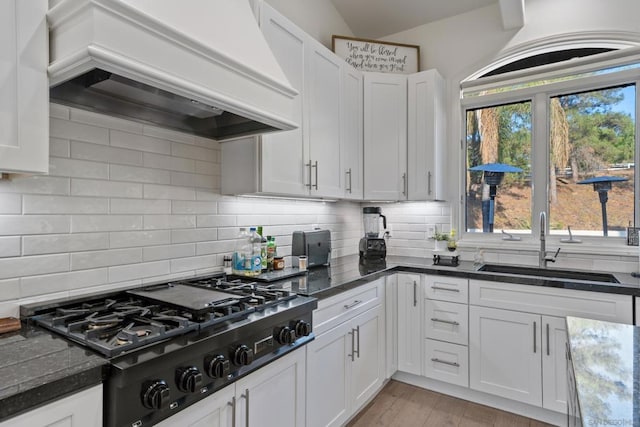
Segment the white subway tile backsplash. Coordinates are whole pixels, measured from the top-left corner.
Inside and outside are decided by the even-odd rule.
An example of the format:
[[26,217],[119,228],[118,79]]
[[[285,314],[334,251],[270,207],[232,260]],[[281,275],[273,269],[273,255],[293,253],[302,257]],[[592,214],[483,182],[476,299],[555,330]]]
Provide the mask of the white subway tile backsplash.
[[120,181],[127,181],[157,184],[171,184],[171,172],[157,169],[120,165],[115,165],[113,164],[109,166],[109,175],[111,180]]
[[89,270],[27,277],[22,278],[20,286],[21,297],[28,297],[65,291],[82,288],[87,288],[106,284],[108,279],[107,270],[106,268]]
[[143,165],[143,153],[139,151],[87,143],[81,142],[71,141],[70,150],[70,154],[72,158],[107,162],[115,164],[139,165]]
[[195,160],[195,172],[199,174],[210,175],[215,175],[219,176],[221,173],[221,167],[220,163],[215,163],[207,162],[199,160]]
[[196,246],[192,242],[187,244],[180,244],[156,246],[147,247],[143,248],[143,261],[153,261],[189,257],[196,255]]
[[69,254],[62,254],[44,255],[7,258],[0,259],[0,279],[29,276],[33,275],[57,273],[67,271],[69,271],[70,262],[69,261]]
[[217,211],[217,205],[215,202],[193,201],[172,201],[171,204],[172,214],[215,214]]
[[210,162],[218,162],[219,151],[203,147],[191,145],[175,142],[171,143],[171,155],[175,157],[179,157],[205,161]]
[[171,184],[181,186],[188,186],[200,188],[205,188],[212,189],[220,187],[220,178],[215,176],[188,173],[180,172],[171,172]]
[[174,229],[195,228],[196,224],[196,219],[195,215],[144,215],[144,229],[148,230],[159,229]]
[[161,154],[171,154],[171,144],[169,141],[157,138],[132,133],[124,132],[117,130],[110,130],[110,145],[116,147],[125,148]]
[[137,230],[142,229],[143,223],[142,216],[138,215],[73,215],[71,218],[71,231],[74,233],[91,232],[108,231],[114,231]]
[[21,255],[21,240],[19,236],[11,236],[9,237],[0,237],[0,257],[13,257]]
[[96,113],[90,111],[77,109],[74,108],[70,110],[70,121],[111,129],[115,129],[132,133],[142,133],[143,129],[143,125],[139,123],[114,117]]
[[108,212],[108,199],[93,197],[46,196],[44,195],[23,195],[23,214],[99,214]]
[[129,265],[109,267],[109,282],[120,282],[128,280],[140,279],[145,278],[169,274],[170,272],[170,261],[160,261],[141,263]]
[[109,171],[107,163],[101,163],[76,159],[61,158],[51,157],[49,164],[50,169],[48,173],[52,176],[60,176],[84,178],[88,178],[107,179],[109,176]]
[[144,199],[158,199],[181,200],[195,200],[195,189],[186,187],[179,187],[164,185],[144,184]]
[[136,183],[120,182],[96,180],[80,179],[74,179],[71,180],[71,194],[79,196],[123,197],[142,198],[143,190],[143,184]]
[[167,214],[171,213],[171,201],[167,200],[129,199],[122,199],[112,198],[110,201],[110,212],[114,214]]
[[50,136],[57,138],[88,142],[109,145],[109,130],[102,127],[93,126],[55,118],[50,118]]
[[8,193],[0,193],[0,214],[22,214],[22,197],[20,194]]
[[138,247],[147,246],[162,245],[171,243],[171,230],[146,230],[144,231],[110,232],[110,247],[113,248]]
[[59,104],[50,103],[49,108],[49,116],[53,118],[56,118],[64,120],[69,120],[70,114],[70,108]]
[[[182,243],[199,242],[213,240],[218,240],[218,229],[212,228],[196,228],[198,229],[193,229],[171,230],[171,243]],[[235,236],[238,232],[236,229]]]
[[70,217],[58,215],[30,215],[26,216],[18,215],[0,215],[0,235],[9,236],[40,234],[67,233],[70,231]]
[[9,180],[0,180],[0,193],[44,194],[51,194],[66,195],[70,194],[70,179],[66,177],[34,176],[20,176],[13,177]]
[[214,241],[200,242],[196,243],[196,255],[219,254],[230,254],[235,250],[236,244],[236,240],[220,240],[218,241]]
[[202,256],[189,257],[170,260],[170,267],[172,273],[188,271],[207,268],[211,268],[215,267],[217,263],[217,259],[216,255],[206,255]]
[[66,157],[66,158],[70,157],[70,141],[65,139],[50,138],[49,150],[50,156],[55,157]]
[[192,159],[181,158],[173,157],[166,155],[145,152],[143,155],[143,163],[145,167],[161,169],[172,171],[185,172],[196,172],[196,161]]
[[236,216],[228,215],[198,215],[196,219],[197,226],[198,228],[217,227],[232,227],[237,225]]
[[71,270],[81,270],[94,268],[137,263],[142,262],[142,248],[128,248],[126,249],[114,249],[99,251],[94,251],[71,254]]
[[[20,280],[21,279],[17,278],[12,279],[0,280],[0,301],[5,301],[14,300],[20,298]],[[7,316],[4,314],[0,314],[0,316]],[[17,317],[16,315],[12,317]]]
[[22,237],[23,255],[32,255],[87,251],[106,249],[109,247],[109,233],[78,233],[76,234],[62,234],[40,235],[26,236]]
[[189,144],[196,144],[196,137],[193,135],[179,132],[172,130],[150,125],[144,125],[143,129],[142,134],[146,136],[163,139],[171,141],[181,142]]

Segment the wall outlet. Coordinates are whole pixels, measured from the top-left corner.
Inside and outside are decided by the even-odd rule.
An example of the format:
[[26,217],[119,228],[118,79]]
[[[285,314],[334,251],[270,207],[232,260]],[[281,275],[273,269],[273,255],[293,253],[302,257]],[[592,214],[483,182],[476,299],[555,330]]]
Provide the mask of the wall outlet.
[[427,238],[431,238],[435,234],[436,230],[436,226],[432,224],[428,224],[427,227]]
[[387,224],[387,228],[385,229],[384,236],[387,237],[392,237],[393,235],[393,228],[392,224]]

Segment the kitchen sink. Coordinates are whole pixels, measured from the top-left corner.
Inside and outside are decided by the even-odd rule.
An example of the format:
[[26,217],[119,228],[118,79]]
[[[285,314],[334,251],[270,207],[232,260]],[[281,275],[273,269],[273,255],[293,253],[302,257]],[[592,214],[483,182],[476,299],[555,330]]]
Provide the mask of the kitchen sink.
[[583,271],[556,269],[550,269],[534,267],[495,264],[494,264],[484,264],[477,270],[480,271],[519,275],[534,276],[550,278],[591,281],[613,283],[620,283],[613,274],[606,273],[602,273]]

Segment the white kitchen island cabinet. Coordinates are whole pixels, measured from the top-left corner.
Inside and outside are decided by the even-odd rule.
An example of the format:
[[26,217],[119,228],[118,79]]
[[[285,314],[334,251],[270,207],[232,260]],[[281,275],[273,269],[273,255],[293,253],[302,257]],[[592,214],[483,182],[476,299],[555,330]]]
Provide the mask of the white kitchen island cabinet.
[[319,317],[316,340],[307,345],[307,426],[341,426],[371,399],[381,387],[385,378],[385,327],[384,294],[384,279],[379,279],[371,283],[327,300],[321,300],[317,311],[319,315],[314,314],[314,323]]
[[404,75],[366,72],[364,76],[364,199],[369,200],[398,201],[407,199],[407,77]]
[[48,59],[48,29],[46,19],[48,0],[0,0],[0,171],[5,172],[38,173],[47,173],[49,162],[49,90],[47,73]]
[[73,427],[96,426],[102,425],[102,384],[100,384],[48,404],[0,423],[0,427]]

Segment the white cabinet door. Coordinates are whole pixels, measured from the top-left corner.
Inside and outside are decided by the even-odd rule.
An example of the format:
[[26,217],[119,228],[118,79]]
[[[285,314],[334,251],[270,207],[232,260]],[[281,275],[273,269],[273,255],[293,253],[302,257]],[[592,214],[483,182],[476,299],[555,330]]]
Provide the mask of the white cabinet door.
[[355,337],[348,333],[352,331],[351,323],[347,322],[333,328],[319,336],[313,341],[307,345],[307,426],[312,427],[341,426],[350,416],[348,404],[349,380],[351,373],[351,364],[352,342],[355,346]]
[[102,384],[85,390],[38,408],[26,413],[0,423],[0,427],[71,427],[98,426],[102,425]]
[[231,384],[208,397],[192,405],[187,409],[179,412],[167,419],[157,424],[157,427],[232,427],[233,423],[233,407],[235,396],[235,385]]
[[344,62],[318,42],[307,41],[308,48],[307,57],[305,62],[307,66],[305,96],[307,107],[306,133],[309,146],[309,152],[305,154],[305,163],[310,172],[307,183],[310,189],[310,194],[327,197],[342,197],[344,192],[342,187],[343,179],[340,155],[341,151],[341,109],[342,73],[341,68]]
[[403,75],[378,73],[364,73],[364,198],[370,200],[406,200],[407,191],[407,77]]
[[444,191],[445,175],[445,122],[444,81],[435,69],[408,75],[408,117],[407,121],[408,137],[407,175],[408,179],[408,200],[442,200],[445,196]]
[[281,427],[301,427],[305,426],[306,358],[305,348],[301,348],[277,360],[244,378],[236,382],[236,425],[251,427],[265,426],[266,419],[269,425]]
[[567,411],[567,372],[566,351],[567,335],[565,318],[546,316],[542,316],[542,333],[544,338],[542,348],[543,394],[543,407],[552,410],[563,413]]
[[363,196],[363,158],[364,154],[363,141],[363,73],[350,66],[346,65],[342,67],[343,72],[342,107],[342,143],[343,177],[345,181],[343,197],[347,199],[361,200]]
[[304,165],[305,147],[307,140],[303,130],[305,126],[303,113],[304,107],[303,103],[306,77],[305,56],[307,54],[306,43],[308,36],[296,26],[283,17],[264,2],[261,7],[261,29],[270,48],[292,87],[298,90],[299,94],[295,102],[293,118],[300,126],[293,130],[262,136],[261,151],[261,185],[259,191],[267,193],[276,193],[294,195],[308,195],[309,191],[305,184],[308,177],[308,169]]
[[541,317],[533,314],[473,306],[469,306],[469,346],[470,368],[470,388],[537,406],[542,406]]
[[423,289],[421,281],[421,276],[417,274],[411,274],[397,273],[397,279],[398,309],[397,311],[398,319],[396,336],[398,341],[397,345],[398,357],[398,370],[418,375],[422,375],[422,348],[423,340],[422,325]]
[[385,377],[384,368],[385,344],[384,309],[382,305],[355,317],[352,324],[355,337],[355,344],[356,354],[352,365],[351,388],[351,394],[353,401],[353,412],[359,410],[381,387]]
[[47,72],[48,60],[48,44],[46,15],[48,7],[47,0],[0,0],[0,171],[11,172],[48,173],[49,159],[49,92]]

